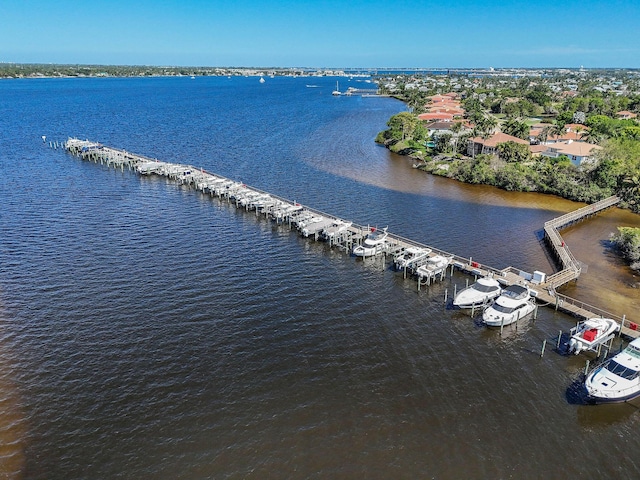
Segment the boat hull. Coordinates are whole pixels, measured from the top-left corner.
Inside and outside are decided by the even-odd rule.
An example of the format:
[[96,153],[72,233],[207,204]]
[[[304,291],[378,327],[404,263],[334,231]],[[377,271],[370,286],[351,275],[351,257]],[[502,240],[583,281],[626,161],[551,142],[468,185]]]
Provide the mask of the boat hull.
[[533,312],[535,308],[535,304],[528,302],[520,308],[509,314],[504,314],[493,311],[492,307],[489,307],[483,314],[483,320],[486,325],[492,327],[497,327],[509,325],[518,321]]
[[611,319],[597,318],[593,318],[583,322],[577,327],[571,330],[572,335],[569,341],[568,347],[568,351],[577,355],[582,351],[593,350],[597,347],[610,339],[620,328],[618,323]]

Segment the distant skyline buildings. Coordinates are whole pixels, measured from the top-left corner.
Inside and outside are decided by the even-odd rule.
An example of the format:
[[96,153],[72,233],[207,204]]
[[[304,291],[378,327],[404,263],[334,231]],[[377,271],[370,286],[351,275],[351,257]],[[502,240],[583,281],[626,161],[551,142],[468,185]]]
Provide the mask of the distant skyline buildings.
[[4,0],[0,6],[3,27],[0,31],[0,62],[77,64],[268,67],[355,68],[369,67],[458,68],[518,67],[529,68],[640,68],[640,44],[637,40],[637,23],[640,18],[640,3],[636,0],[530,1],[460,0],[456,2],[357,0],[349,2],[325,0],[291,2],[279,0],[224,2],[218,0],[152,1],[97,0],[93,2]]

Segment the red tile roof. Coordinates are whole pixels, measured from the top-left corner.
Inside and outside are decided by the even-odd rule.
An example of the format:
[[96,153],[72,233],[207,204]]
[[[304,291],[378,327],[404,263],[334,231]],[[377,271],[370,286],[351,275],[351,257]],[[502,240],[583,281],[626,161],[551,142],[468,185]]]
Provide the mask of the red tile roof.
[[501,132],[498,132],[489,137],[486,141],[481,137],[477,137],[470,139],[475,143],[483,145],[486,147],[496,147],[498,143],[503,143],[511,141],[516,143],[521,144],[529,145],[529,141],[518,138]]

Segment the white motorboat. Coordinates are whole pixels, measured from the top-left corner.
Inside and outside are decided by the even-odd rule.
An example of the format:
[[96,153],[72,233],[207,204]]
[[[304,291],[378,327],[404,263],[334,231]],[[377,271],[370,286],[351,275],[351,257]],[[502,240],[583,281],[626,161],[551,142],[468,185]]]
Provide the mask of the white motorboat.
[[394,259],[394,263],[397,269],[400,270],[411,267],[411,265],[422,260],[430,253],[431,253],[431,249],[427,248],[416,247],[412,246],[407,248]]
[[505,288],[489,307],[484,310],[483,315],[483,320],[486,325],[491,326],[497,326],[508,325],[515,322],[534,311],[535,307],[535,301],[531,295],[531,291],[526,286],[516,285],[512,285]]
[[380,230],[373,228],[371,230],[365,239],[362,245],[355,246],[353,249],[353,254],[360,257],[373,256],[383,251],[386,245],[386,240],[388,235],[386,226],[384,229]]
[[421,265],[417,268],[416,273],[421,279],[425,279],[432,278],[439,274],[442,274],[446,269],[450,262],[451,258],[436,254],[427,258],[425,263]]
[[315,215],[311,214],[311,216],[309,216],[303,220],[297,222],[297,227],[300,231],[302,234],[302,230],[308,225],[310,225],[324,220],[326,218],[320,215]]
[[611,403],[627,401],[640,396],[640,338],[634,340],[622,351],[591,372],[584,381],[590,403]]
[[324,229],[333,224],[333,220],[327,218],[321,217],[321,221],[313,222],[308,223],[305,227],[301,229],[300,233],[305,237],[314,236],[319,233]]
[[345,222],[341,220],[335,219],[333,224],[329,226],[324,228],[321,233],[321,237],[325,240],[329,241],[340,235],[342,233],[346,231],[352,224],[351,222]]
[[614,334],[620,329],[620,325],[615,320],[608,318],[591,318],[579,323],[576,327],[570,330],[571,337],[569,341],[568,348],[569,353],[579,354],[582,350],[595,350],[598,345],[602,344],[611,339]]
[[455,297],[453,301],[453,305],[460,308],[470,308],[485,304],[492,300],[501,294],[502,290],[500,283],[495,279],[491,277],[483,277],[478,279],[475,283],[460,291]]

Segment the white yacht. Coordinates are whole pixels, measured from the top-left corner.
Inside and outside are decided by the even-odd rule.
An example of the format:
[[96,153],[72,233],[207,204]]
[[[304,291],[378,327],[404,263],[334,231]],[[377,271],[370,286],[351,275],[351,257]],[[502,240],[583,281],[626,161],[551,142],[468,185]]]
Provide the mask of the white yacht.
[[614,334],[620,329],[620,325],[615,320],[608,318],[591,318],[579,323],[580,324],[570,330],[571,337],[568,346],[569,353],[579,354],[582,350],[594,350],[598,345],[602,344],[611,339]]
[[453,301],[453,305],[460,308],[473,308],[471,307],[482,305],[492,300],[501,294],[502,289],[500,283],[492,277],[483,277],[478,279],[475,283],[460,291],[455,297]]
[[622,351],[595,369],[586,377],[585,384],[589,402],[594,403],[610,403],[627,401],[640,396],[640,338],[634,340]]
[[431,253],[431,249],[411,246],[407,248],[394,259],[395,266],[399,271],[405,268],[409,268],[413,264],[422,260],[430,253]]
[[386,244],[387,234],[387,227],[381,230],[372,228],[370,232],[365,239],[362,245],[355,246],[353,249],[353,254],[360,257],[373,256],[383,251]]
[[323,217],[321,219],[315,222],[310,222],[305,225],[299,232],[305,237],[314,236],[320,233],[324,229],[332,225],[334,220]]
[[531,292],[526,286],[516,285],[512,285],[505,288],[489,307],[483,311],[483,320],[486,325],[491,326],[495,326],[508,325],[515,322],[534,311],[535,307],[535,299],[531,296]]
[[427,258],[425,263],[421,265],[417,268],[416,273],[421,279],[425,279],[432,278],[444,272],[449,264],[451,259],[447,257],[440,255],[436,254]]
[[346,231],[352,224],[351,222],[347,222],[337,219],[333,223],[333,224],[329,226],[324,228],[321,233],[321,237],[326,240],[331,240],[338,236],[342,233]]
[[341,94],[340,90],[339,89],[338,80],[336,83],[336,88],[332,93],[332,95],[336,96],[340,96]]

